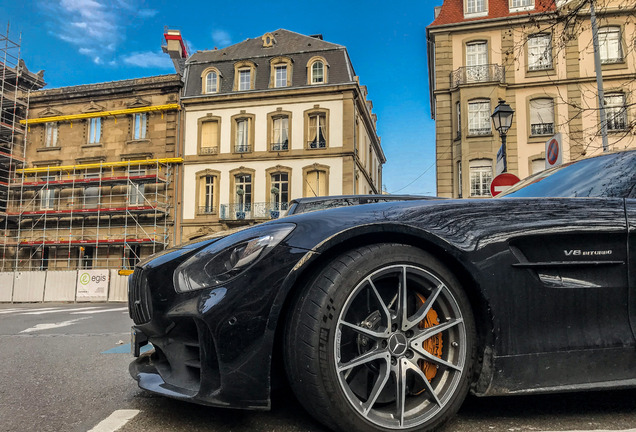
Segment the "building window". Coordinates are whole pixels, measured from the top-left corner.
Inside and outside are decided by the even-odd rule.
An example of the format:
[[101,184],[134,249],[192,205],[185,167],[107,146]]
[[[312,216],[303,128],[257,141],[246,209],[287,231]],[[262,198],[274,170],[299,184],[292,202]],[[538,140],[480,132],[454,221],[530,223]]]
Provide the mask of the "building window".
[[486,4],[486,0],[465,0],[465,15],[484,15],[487,13]]
[[200,129],[200,154],[218,154],[219,146],[218,140],[219,138],[219,124],[218,120],[206,120],[201,122]]
[[251,89],[251,70],[249,69],[243,69],[239,70],[239,89],[240,91],[249,90]]
[[456,106],[456,138],[459,139],[461,138],[461,103],[457,101]]
[[95,253],[95,246],[81,246],[79,249],[79,253],[80,267],[83,269],[93,269],[93,260]]
[[289,149],[289,116],[280,116],[272,118],[271,151],[285,151]]
[[462,198],[462,181],[463,183],[462,174],[462,169],[461,160],[457,162],[458,190],[458,198]]
[[240,153],[249,152],[248,138],[249,136],[249,119],[239,119],[236,123],[236,131],[235,152]]
[[531,174],[535,174],[545,170],[545,159],[536,159],[531,161]]
[[135,140],[146,139],[147,121],[147,113],[134,113],[133,138]]
[[218,80],[218,76],[216,72],[209,72],[206,76],[205,94],[206,93],[215,93],[219,90],[217,90]]
[[272,187],[270,191],[272,198],[272,209],[276,211],[285,210],[287,209],[287,204],[289,200],[289,173],[276,173],[271,175],[271,185]]
[[324,63],[321,61],[318,61],[314,62],[311,68],[311,83],[314,84],[321,84],[325,82],[324,75],[325,77],[324,70]]
[[534,0],[510,0],[509,7],[510,12],[514,12],[530,10],[534,8]]
[[320,112],[316,113],[309,114],[308,119],[308,147],[311,149],[326,148],[327,144],[326,125],[326,117],[325,113]]
[[[129,205],[137,206],[141,205],[145,203],[144,188],[144,184],[136,183],[129,181],[128,192],[128,197],[127,195]],[[129,178],[131,177],[142,176],[146,174],[145,169],[129,169],[128,174]]]
[[313,197],[324,196],[328,195],[327,181],[328,177],[326,170],[316,169],[307,171],[305,178],[304,191],[304,197]]
[[466,76],[466,82],[470,83],[475,82],[484,82],[489,80],[490,74],[488,63],[488,46],[487,42],[480,41],[482,42],[473,42],[466,45],[466,66],[465,70]]
[[468,135],[487,135],[491,134],[490,101],[485,100],[481,101],[476,101],[468,103]]
[[533,35],[528,38],[528,70],[532,71],[550,69],[553,67],[552,56],[552,49],[551,34],[540,34],[538,35]]
[[[99,186],[92,186],[84,188],[83,193],[84,202],[83,203],[83,208],[96,208],[99,204],[100,194],[100,190]],[[94,180],[99,179],[101,175],[98,173],[88,173],[83,177],[87,180]]]
[[476,160],[470,161],[470,172],[471,192],[471,196],[476,197],[486,197],[490,196],[490,184],[492,180],[492,161],[487,159],[483,159],[481,160]]
[[287,66],[285,65],[278,65],[280,66],[275,66],[275,87],[287,87]]
[[215,176],[208,175],[204,177],[203,190],[203,200],[204,206],[200,209],[200,213],[208,214],[215,213],[214,203],[215,203],[214,195],[215,191]]
[[599,41],[599,47],[601,62],[605,64],[619,63],[623,61],[622,44],[621,31],[620,27],[604,27],[599,29],[598,35]]
[[88,142],[90,144],[95,144],[100,142],[101,136],[101,118],[92,118],[88,120],[89,125]]
[[529,105],[530,111],[530,119],[531,135],[554,135],[554,103],[553,99],[547,98],[542,98],[540,99],[535,99],[531,100]]
[[49,122],[45,124],[45,147],[57,147],[58,131],[58,124],[54,122]]
[[619,131],[627,129],[627,115],[625,99],[625,95],[621,93],[615,94],[606,94],[604,99],[605,103],[607,122],[607,129],[610,131]]
[[55,210],[56,194],[56,190],[49,188],[48,182],[56,180],[55,176],[45,176],[40,179],[48,183],[40,190],[40,210]]
[[[237,215],[237,219],[245,218],[246,216],[245,212],[251,212],[252,196],[252,174],[240,174],[235,176],[235,199]],[[243,213],[242,215],[238,213]]]

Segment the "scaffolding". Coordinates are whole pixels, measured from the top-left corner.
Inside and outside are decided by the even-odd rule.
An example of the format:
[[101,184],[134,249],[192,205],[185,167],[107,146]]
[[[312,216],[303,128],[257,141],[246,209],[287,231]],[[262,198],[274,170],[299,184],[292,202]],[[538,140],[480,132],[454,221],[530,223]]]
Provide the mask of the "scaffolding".
[[26,151],[26,129],[22,123],[28,116],[29,97],[31,90],[37,90],[45,85],[41,73],[35,74],[29,72],[20,56],[21,51],[20,36],[17,42],[10,38],[10,29],[8,24],[6,34],[0,34],[0,228],[2,236],[0,240],[1,254],[0,258],[4,259],[8,252],[11,234],[16,227],[15,223],[8,215],[7,211],[10,189],[10,181],[15,175],[17,169],[24,166]]
[[169,243],[169,229],[172,224],[170,186],[173,182],[173,165],[182,162],[180,158],[157,159],[28,168],[17,169],[9,184],[9,196],[6,214],[8,220],[15,222],[14,236],[6,243],[13,253],[6,253],[0,265],[0,270],[53,270],[89,268],[110,268],[131,269],[142,258],[166,248]]

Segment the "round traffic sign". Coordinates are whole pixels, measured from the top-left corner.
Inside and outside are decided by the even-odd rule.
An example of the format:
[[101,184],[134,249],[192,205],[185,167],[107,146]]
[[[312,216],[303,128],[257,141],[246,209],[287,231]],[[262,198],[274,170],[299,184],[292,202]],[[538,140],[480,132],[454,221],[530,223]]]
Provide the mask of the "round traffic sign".
[[494,197],[501,193],[505,191],[521,180],[515,175],[510,173],[502,173],[495,177],[492,181],[490,187],[490,191],[492,196]]
[[546,155],[549,165],[553,165],[557,162],[559,154],[559,144],[557,139],[552,139],[548,145],[548,149]]

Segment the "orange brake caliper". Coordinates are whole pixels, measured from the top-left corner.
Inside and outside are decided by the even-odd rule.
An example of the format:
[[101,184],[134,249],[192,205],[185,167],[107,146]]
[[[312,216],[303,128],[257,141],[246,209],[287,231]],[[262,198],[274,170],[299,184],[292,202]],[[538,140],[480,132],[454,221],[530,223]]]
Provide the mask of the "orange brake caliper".
[[[422,348],[431,354],[441,359],[443,345],[442,334],[439,333],[423,342]],[[421,321],[418,326],[422,329],[429,328],[440,323],[437,312],[432,307],[427,314],[424,320]],[[427,378],[430,381],[436,376],[437,368],[435,364],[420,359],[418,363]],[[423,305],[426,300],[421,294],[417,293],[416,295]]]

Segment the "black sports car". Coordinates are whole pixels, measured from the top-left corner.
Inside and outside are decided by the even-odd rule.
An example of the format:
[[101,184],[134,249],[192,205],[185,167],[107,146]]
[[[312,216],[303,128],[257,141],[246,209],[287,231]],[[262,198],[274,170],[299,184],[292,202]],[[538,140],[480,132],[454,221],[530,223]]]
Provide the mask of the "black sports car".
[[528,178],[495,200],[430,200],[378,203],[299,214],[253,227],[222,238],[207,239],[165,251],[138,265],[129,282],[129,303],[135,352],[149,340],[155,348],[132,362],[129,370],[142,388],[166,396],[214,406],[256,409],[269,409],[271,384],[283,375],[307,410],[326,426],[343,431],[431,430],[438,427],[457,411],[468,391],[480,396],[636,387],[636,151],[606,154],[553,169]]

